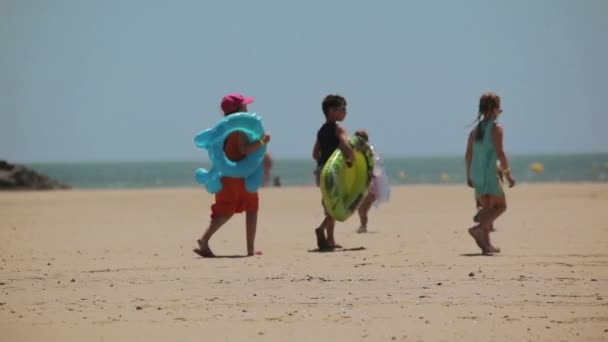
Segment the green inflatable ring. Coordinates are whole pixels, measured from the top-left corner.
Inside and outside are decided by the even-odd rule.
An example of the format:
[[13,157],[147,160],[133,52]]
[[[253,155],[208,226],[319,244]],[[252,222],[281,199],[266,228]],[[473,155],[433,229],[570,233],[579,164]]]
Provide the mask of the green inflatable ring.
[[369,185],[371,181],[374,164],[374,160],[370,146],[362,139],[356,136],[351,136],[348,141],[354,150],[354,158],[352,167],[347,167],[344,155],[340,149],[336,149],[327,161],[321,171],[320,180],[320,186],[322,194],[322,199],[326,210],[332,217],[338,221],[344,221],[348,219],[357,208],[362,199],[367,195]]

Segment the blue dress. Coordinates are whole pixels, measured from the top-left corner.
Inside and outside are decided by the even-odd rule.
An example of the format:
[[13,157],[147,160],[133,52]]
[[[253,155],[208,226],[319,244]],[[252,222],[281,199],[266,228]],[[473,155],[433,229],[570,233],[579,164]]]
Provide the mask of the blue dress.
[[492,136],[492,128],[496,125],[495,120],[492,119],[488,120],[484,120],[478,124],[483,131],[483,137],[480,141],[474,138],[472,155],[471,170],[471,179],[477,196],[483,195],[504,196],[504,192],[500,181],[497,174],[497,157],[496,148]]

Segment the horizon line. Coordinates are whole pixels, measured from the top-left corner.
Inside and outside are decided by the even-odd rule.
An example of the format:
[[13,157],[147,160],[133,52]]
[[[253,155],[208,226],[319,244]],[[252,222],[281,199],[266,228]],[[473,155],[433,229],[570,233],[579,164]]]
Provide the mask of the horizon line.
[[[0,161],[4,161],[10,164],[19,164],[23,165],[32,164],[94,164],[117,163],[179,163],[202,162],[209,162],[209,158],[201,158],[199,159],[159,159],[155,160],[145,159],[132,159],[128,160],[124,159],[106,160],[65,160],[43,161],[12,161],[5,159],[0,159]],[[509,157],[558,157],[604,155],[608,157],[608,151],[606,152],[556,152],[534,153],[511,153]],[[453,158],[459,158],[463,156],[459,154],[441,155],[407,155],[383,154],[382,159],[397,159],[395,158],[408,159]],[[304,161],[310,159],[312,163],[312,158],[306,157],[272,157],[276,161]]]

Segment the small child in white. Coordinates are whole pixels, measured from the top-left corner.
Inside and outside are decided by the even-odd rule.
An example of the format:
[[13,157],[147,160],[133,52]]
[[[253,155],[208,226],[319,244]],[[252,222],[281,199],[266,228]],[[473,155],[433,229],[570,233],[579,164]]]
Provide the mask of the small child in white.
[[[358,228],[357,233],[367,233],[368,213],[374,203],[378,204],[381,202],[387,201],[390,193],[390,189],[388,185],[388,179],[383,178],[384,172],[381,166],[381,160],[371,145],[370,145],[375,162],[376,162],[374,168],[371,181],[368,189],[368,193],[364,199],[363,199],[358,208],[358,212],[360,220],[360,227]],[[357,130],[354,134],[369,143],[368,133],[364,130]]]

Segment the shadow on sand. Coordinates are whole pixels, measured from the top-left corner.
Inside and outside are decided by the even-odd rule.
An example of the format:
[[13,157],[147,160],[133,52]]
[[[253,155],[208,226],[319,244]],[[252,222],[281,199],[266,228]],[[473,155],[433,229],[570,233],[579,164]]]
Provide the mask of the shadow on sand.
[[492,254],[474,253],[463,253],[465,254],[460,254],[460,256],[471,257],[479,257],[496,256],[496,254]]
[[358,247],[350,248],[337,248],[325,249],[321,250],[317,248],[315,249],[308,250],[308,252],[315,253],[325,253],[338,252],[342,252],[359,251],[366,250],[366,248],[362,246]]
[[251,256],[245,255],[221,255],[209,256],[203,255],[199,249],[193,249],[193,252],[202,258],[209,259],[229,258],[246,258]]

